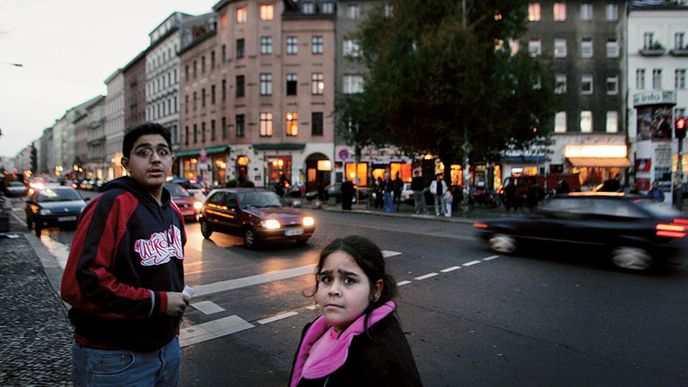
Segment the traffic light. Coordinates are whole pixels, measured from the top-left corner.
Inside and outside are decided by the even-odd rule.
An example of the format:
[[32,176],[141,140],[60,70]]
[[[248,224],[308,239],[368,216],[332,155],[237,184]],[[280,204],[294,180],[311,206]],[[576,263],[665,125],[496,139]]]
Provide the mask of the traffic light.
[[686,121],[685,117],[678,117],[675,121],[674,125],[675,131],[675,137],[679,139],[681,139],[685,138],[686,132]]

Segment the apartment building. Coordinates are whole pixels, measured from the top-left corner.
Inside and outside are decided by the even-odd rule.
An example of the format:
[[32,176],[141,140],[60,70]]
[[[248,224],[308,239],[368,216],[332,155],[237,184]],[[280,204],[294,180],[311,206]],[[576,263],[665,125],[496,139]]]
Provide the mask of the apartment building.
[[104,81],[107,87],[107,93],[105,101],[105,147],[106,161],[108,165],[106,176],[106,180],[110,180],[123,175],[123,169],[121,163],[121,159],[123,155],[121,150],[125,127],[124,118],[124,77],[121,69],[118,69]]

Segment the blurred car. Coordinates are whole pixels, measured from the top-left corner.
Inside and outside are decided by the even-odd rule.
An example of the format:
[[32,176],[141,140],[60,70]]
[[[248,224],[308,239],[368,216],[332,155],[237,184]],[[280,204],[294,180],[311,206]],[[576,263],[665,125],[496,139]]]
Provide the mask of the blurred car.
[[485,220],[473,224],[479,235],[485,240],[494,251],[507,254],[514,252],[519,245],[528,243],[551,244],[557,246],[551,251],[566,251],[570,248],[580,246],[593,249],[588,252],[600,252],[610,257],[613,264],[620,268],[630,270],[645,270],[657,263],[681,264],[685,261],[682,252],[686,250],[686,235],[688,231],[688,219],[681,218],[680,214],[669,207],[652,201],[637,195],[629,195],[621,193],[578,192],[551,198],[533,212],[526,215]]
[[65,228],[76,226],[78,218],[85,206],[85,201],[76,190],[68,186],[46,186],[41,188],[35,188],[33,193],[28,198],[25,206],[26,222],[29,229],[34,228],[36,236],[40,236],[43,229],[51,227]]
[[175,203],[180,210],[186,221],[196,221],[202,207],[203,203],[192,195],[180,185],[175,183],[165,183],[164,186],[170,193],[172,201]]
[[214,231],[242,236],[246,247],[253,248],[264,242],[273,241],[292,240],[301,245],[305,244],[312,235],[315,229],[315,221],[312,216],[293,208],[286,207],[282,199],[274,192],[263,189],[249,188],[223,188],[212,191],[203,206],[199,219],[202,234],[206,239],[210,238]]
[[20,181],[15,181],[10,181],[5,188],[6,191],[8,196],[25,196],[27,192],[27,187]]
[[414,204],[414,199],[413,192],[411,189],[411,183],[404,183],[401,193],[401,194],[400,198],[401,202],[412,205]]

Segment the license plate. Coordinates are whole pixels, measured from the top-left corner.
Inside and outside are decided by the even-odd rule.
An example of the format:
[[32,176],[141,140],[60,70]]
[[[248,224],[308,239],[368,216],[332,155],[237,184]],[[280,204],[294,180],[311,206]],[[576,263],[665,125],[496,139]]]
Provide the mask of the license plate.
[[289,229],[285,230],[285,235],[287,236],[291,236],[300,235],[304,233],[304,232],[303,228],[291,228],[293,229]]
[[63,222],[71,221],[75,221],[77,220],[77,216],[66,216],[62,217],[58,217],[58,221]]

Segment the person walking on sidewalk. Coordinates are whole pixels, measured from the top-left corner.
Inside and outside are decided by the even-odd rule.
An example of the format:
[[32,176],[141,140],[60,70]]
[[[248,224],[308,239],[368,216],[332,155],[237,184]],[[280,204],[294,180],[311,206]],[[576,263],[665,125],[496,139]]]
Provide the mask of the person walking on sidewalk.
[[425,183],[423,179],[420,175],[420,171],[416,170],[411,182],[411,189],[413,192],[415,211],[416,214],[424,213],[426,212],[425,199],[424,197]]
[[354,198],[355,193],[355,189],[354,185],[352,181],[347,179],[341,185],[342,209],[345,210],[352,210],[352,202]]
[[430,190],[433,195],[434,199],[435,214],[438,216],[444,215],[445,205],[444,193],[447,191],[447,186],[445,182],[442,177],[442,174],[437,174],[436,179],[432,182],[430,186]]
[[401,195],[403,188],[404,183],[400,176],[400,173],[397,173],[395,178],[392,183],[393,185],[393,194],[394,208],[395,212],[399,212],[399,207]]
[[181,318],[189,302],[189,297],[183,293],[184,283],[183,259],[186,237],[182,213],[171,200],[170,194],[163,186],[174,162],[169,131],[159,124],[146,123],[134,128],[124,136],[122,165],[131,175],[113,180],[104,187],[105,192],[92,200],[82,213],[74,237],[61,285],[61,297],[70,304],[69,317],[75,328],[72,352],[73,357],[72,378],[75,386],[104,385],[176,386],[179,380],[181,357],[178,335]]

